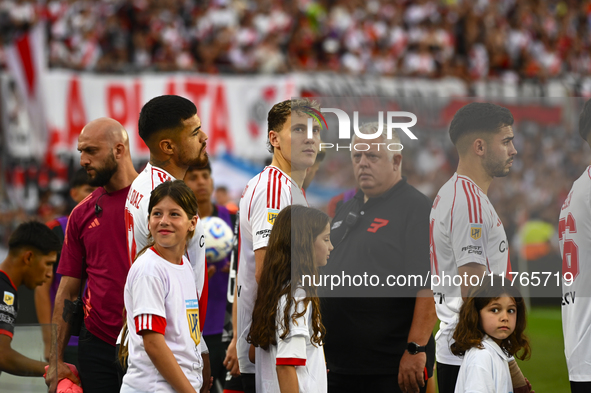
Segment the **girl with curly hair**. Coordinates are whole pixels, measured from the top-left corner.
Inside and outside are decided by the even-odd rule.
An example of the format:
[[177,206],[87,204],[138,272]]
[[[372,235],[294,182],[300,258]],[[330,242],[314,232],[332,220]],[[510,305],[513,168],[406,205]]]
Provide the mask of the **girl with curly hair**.
[[325,329],[321,321],[320,306],[314,282],[318,282],[318,274],[317,267],[326,265],[330,252],[333,248],[330,239],[329,217],[318,210],[297,205],[285,207],[278,215],[271,232],[264,263],[265,268],[260,279],[248,341],[253,345],[260,348],[256,353],[256,389],[258,393],[314,392],[323,393],[327,391],[326,367],[322,345]]
[[[467,299],[461,307],[458,324],[453,336],[454,342],[451,346],[451,352],[458,356],[464,356],[456,384],[455,393],[462,392],[475,392],[506,393],[513,392],[512,380],[509,368],[509,361],[515,356],[522,360],[530,357],[530,348],[528,339],[524,333],[526,326],[526,309],[524,301],[516,287],[512,286],[510,281],[498,276],[486,277],[481,286],[471,288]],[[526,383],[531,391],[531,386],[526,378]]]

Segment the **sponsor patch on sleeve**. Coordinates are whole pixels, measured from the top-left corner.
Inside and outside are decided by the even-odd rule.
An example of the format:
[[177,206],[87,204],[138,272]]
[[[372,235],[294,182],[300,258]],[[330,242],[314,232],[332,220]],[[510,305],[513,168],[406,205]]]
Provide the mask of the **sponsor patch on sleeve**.
[[14,304],[14,297],[15,297],[13,293],[6,291],[4,293],[3,300],[6,305],[11,306]]
[[475,240],[479,240],[481,238],[482,234],[482,224],[471,224],[470,231],[470,237]]
[[279,212],[279,210],[277,209],[268,209],[267,212],[267,220],[272,226]]
[[186,312],[189,326],[190,334],[196,346],[198,346],[200,342],[199,319],[199,305],[198,300],[194,299],[189,300],[185,300],[186,306]]

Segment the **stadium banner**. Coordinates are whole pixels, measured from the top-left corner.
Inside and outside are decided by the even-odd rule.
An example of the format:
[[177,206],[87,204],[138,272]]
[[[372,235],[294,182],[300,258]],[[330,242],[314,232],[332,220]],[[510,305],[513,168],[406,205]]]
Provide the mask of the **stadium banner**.
[[139,136],[137,128],[139,114],[142,106],[152,98],[165,94],[175,94],[183,96],[195,103],[205,132],[208,136],[208,152],[212,155],[226,153],[245,159],[260,160],[267,138],[267,112],[276,103],[300,94],[292,76],[224,77],[182,74],[143,74],[136,76],[123,76],[84,74],[65,71],[52,71],[47,74],[45,100],[50,143],[47,152],[56,157],[76,154],[77,137],[85,124],[94,119],[105,116],[113,118],[120,122],[129,133],[133,160],[148,160],[149,151]]
[[8,71],[12,78],[2,77],[2,89],[1,93],[3,98],[2,111],[3,125],[6,132],[6,141],[8,152],[12,157],[25,159],[32,157],[40,158],[44,156],[47,145],[47,131],[44,112],[44,76],[47,75],[45,61],[45,24],[39,23],[27,33],[19,37],[10,45],[5,48],[5,59]]

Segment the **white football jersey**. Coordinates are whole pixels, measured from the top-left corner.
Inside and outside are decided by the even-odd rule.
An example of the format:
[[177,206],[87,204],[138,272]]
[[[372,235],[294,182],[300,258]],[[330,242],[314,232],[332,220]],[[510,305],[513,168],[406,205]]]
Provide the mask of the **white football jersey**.
[[289,205],[296,204],[307,206],[306,198],[301,188],[286,174],[275,166],[267,166],[263,171],[249,181],[243,193],[239,208],[240,212],[239,253],[237,284],[237,329],[238,333],[237,352],[241,372],[255,374],[255,366],[248,358],[249,345],[246,340],[250,329],[254,305],[258,286],[255,277],[256,265],[254,251],[266,247],[274,221],[280,210]]
[[[151,324],[153,316],[163,317],[166,321],[164,336],[166,344],[174,355],[177,362],[195,390],[199,391],[202,385],[202,371],[203,365],[200,345],[202,338],[199,329],[199,305],[194,282],[191,277],[191,269],[186,258],[183,256],[183,264],[177,265],[166,261],[150,248],[132,265],[127,278],[124,294],[129,332],[129,348],[128,369],[123,379],[122,392],[174,392],[172,386],[167,382],[154,365],[145,350],[142,336],[135,331],[143,329],[153,330]],[[141,327],[136,327],[135,318],[144,315]]]
[[450,285],[445,276],[453,277],[458,275],[458,268],[472,262],[486,266],[487,274],[491,272],[497,274],[503,273],[508,274],[511,269],[507,239],[503,225],[487,196],[470,178],[455,174],[440,190],[434,201],[430,217],[430,246],[432,275],[440,277],[441,285],[436,285],[438,280],[431,281],[435,297],[437,315],[441,322],[439,331],[436,336],[436,347],[437,361],[449,365],[462,365],[462,359],[452,354],[449,347],[453,342],[452,336],[458,321],[460,307],[463,303],[460,286]]
[[562,281],[562,318],[566,357],[570,381],[581,382],[591,382],[591,303],[590,299],[591,291],[589,285],[591,278],[591,165],[574,183],[571,190],[562,207],[559,220],[559,244],[562,257],[562,271],[563,277],[568,273],[567,277],[571,282],[569,286],[565,280]]
[[[145,168],[132,183],[128,195],[125,207],[125,218],[127,233],[128,255],[132,264],[138,252],[142,250],[148,243],[148,209],[151,192],[159,185],[163,182],[177,180],[163,169],[155,167],[148,163]],[[195,282],[199,297],[201,299],[206,277],[204,236],[205,232],[203,227],[202,220],[198,219],[194,235],[187,245],[187,256],[194,272],[195,278]]]
[[[260,393],[281,393],[277,376],[276,366],[282,365],[295,366],[300,393],[327,393],[327,373],[323,347],[310,341],[314,333],[312,326],[312,303],[309,303],[303,315],[294,322],[290,317],[289,324],[289,332],[285,338],[281,339],[282,331],[276,330],[275,337],[277,345],[271,345],[268,350],[257,350],[256,367],[256,391]],[[302,301],[305,296],[305,291],[299,287],[295,294],[293,303],[290,312],[293,316],[295,309],[295,301],[298,301],[298,313],[304,312],[304,305]],[[278,304],[276,318],[278,327],[283,319],[287,296],[283,295]]]

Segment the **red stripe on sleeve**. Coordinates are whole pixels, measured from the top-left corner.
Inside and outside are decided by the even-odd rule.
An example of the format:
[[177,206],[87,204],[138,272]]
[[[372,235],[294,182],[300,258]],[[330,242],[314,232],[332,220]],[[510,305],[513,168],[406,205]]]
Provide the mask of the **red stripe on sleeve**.
[[272,184],[271,182],[272,178],[273,172],[271,169],[268,174],[267,187],[267,208],[270,208],[270,200]]
[[469,193],[466,187],[465,181],[462,181],[462,185],[466,196],[466,198],[468,205],[469,219],[470,223],[473,223],[472,210]]
[[5,271],[1,270],[0,271],[0,272],[4,274],[9,280],[12,286],[15,290],[16,292],[17,290],[17,288],[14,283],[10,277]]
[[431,248],[430,253],[432,265],[432,270],[434,271],[435,275],[438,275],[438,264],[436,250],[435,241],[433,236],[435,221],[433,218],[430,223],[430,242]]
[[0,335],[6,335],[10,337],[11,338],[13,338],[13,333],[10,332],[6,330],[2,329],[0,329]]
[[281,184],[283,175],[280,173],[278,174],[277,185],[277,194],[276,205],[275,209],[280,209],[281,205],[280,199],[281,195]]
[[476,207],[476,200],[475,195],[473,191],[472,186],[469,182],[468,184],[468,191],[472,199],[474,215],[474,223],[478,223],[479,221],[479,219]]
[[206,316],[208,301],[208,271],[207,263],[204,264],[205,273],[204,271],[205,276],[203,288],[201,292],[201,297],[198,298],[199,308],[199,319],[200,331],[203,332],[204,324]]
[[507,252],[507,260],[506,275],[508,279],[511,279],[510,273],[512,272],[512,268],[510,258],[510,254],[508,249]]
[[306,359],[292,358],[277,358],[276,361],[276,365],[278,366],[282,365],[301,366],[305,366],[306,364]]
[[141,314],[134,318],[136,333],[141,335],[143,331],[147,330],[156,332],[161,334],[165,334],[165,329],[167,325],[166,319],[160,316],[155,315],[151,314]]
[[482,209],[481,204],[481,200],[480,195],[479,195],[475,185],[473,183],[471,186],[474,194],[478,202],[478,209],[479,223],[483,224]]
[[272,209],[276,209],[276,203],[277,205],[276,196],[276,191],[279,184],[278,179],[278,171],[275,170],[273,173],[273,177],[272,186],[273,187],[272,192],[272,200],[271,207]]
[[452,232],[453,226],[453,216],[455,204],[455,201],[457,193],[457,184],[458,178],[456,178],[454,185],[454,196],[451,209],[450,229],[450,232]]
[[[249,204],[248,215],[248,220],[250,220],[250,216],[252,201],[254,197],[256,189],[257,188],[260,181],[263,173],[264,171],[260,173],[256,184],[252,191]],[[268,195],[267,197],[267,204],[268,202]],[[245,192],[246,194],[246,190],[245,188]]]

